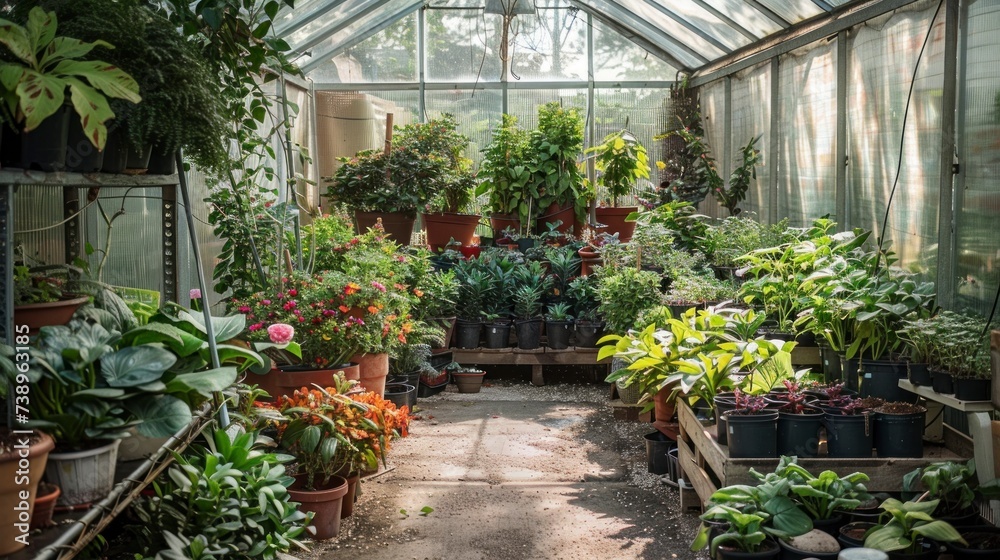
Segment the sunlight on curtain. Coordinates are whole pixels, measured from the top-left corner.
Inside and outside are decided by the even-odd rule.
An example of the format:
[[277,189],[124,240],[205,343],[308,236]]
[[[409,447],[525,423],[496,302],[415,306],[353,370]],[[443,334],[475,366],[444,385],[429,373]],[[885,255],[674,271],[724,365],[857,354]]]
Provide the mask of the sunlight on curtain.
[[746,212],[752,212],[758,220],[768,221],[770,175],[773,171],[768,145],[770,135],[771,101],[771,85],[770,64],[766,63],[757,67],[743,71],[734,76],[731,83],[732,123],[732,134],[731,139],[734,159],[738,157],[739,148],[747,144],[751,138],[759,137],[756,147],[761,152],[761,163],[756,169],[757,177],[748,191],[747,198],[740,206]]

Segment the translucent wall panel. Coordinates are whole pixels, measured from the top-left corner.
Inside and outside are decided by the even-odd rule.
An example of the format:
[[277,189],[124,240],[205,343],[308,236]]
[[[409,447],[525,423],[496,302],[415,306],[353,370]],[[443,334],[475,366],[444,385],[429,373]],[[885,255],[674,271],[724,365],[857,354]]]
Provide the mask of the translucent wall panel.
[[749,69],[734,76],[731,81],[732,125],[731,137],[732,153],[734,159],[739,157],[738,151],[740,147],[746,145],[751,138],[760,137],[756,145],[761,155],[760,165],[756,169],[757,177],[748,191],[747,197],[740,207],[746,212],[753,212],[758,220],[769,221],[770,177],[774,167],[768,145],[770,135],[771,103],[771,76],[769,63],[753,69]]
[[[163,253],[161,214],[161,188],[132,188],[102,187],[99,198],[100,204],[89,205],[82,213],[84,238],[99,251],[87,258],[92,272],[96,273],[106,252],[107,259],[99,279],[111,285],[132,287],[162,291],[161,281],[162,269],[160,257]],[[112,219],[110,229],[102,216],[102,211],[109,218],[120,212],[124,212]],[[86,190],[80,190],[81,202],[86,200]]]
[[564,107],[576,107],[580,110],[582,115],[586,115],[586,103],[587,89],[562,89],[556,90],[530,89],[511,89],[508,94],[508,112],[517,117],[519,126],[527,130],[531,130],[537,127],[537,110],[539,106],[554,101],[560,101]]
[[997,225],[1000,214],[1000,185],[996,182],[1000,174],[1000,60],[995,53],[1000,52],[1000,0],[978,0],[970,3],[968,13],[965,79],[960,85],[965,101],[959,124],[964,134],[959,149],[965,188],[958,191],[956,274],[960,281],[957,303],[959,307],[968,306],[988,315],[1000,278],[1000,264],[998,260],[1000,244],[1000,229]]
[[[58,186],[21,186],[13,197],[15,262],[22,260],[30,266],[57,264],[64,264],[65,246],[62,226],[52,226],[63,221],[63,199],[62,188]],[[85,192],[82,200],[86,200]]]
[[[719,173],[724,179],[728,177],[730,166],[726,161],[724,152],[725,144],[725,133],[726,101],[724,80],[718,80],[700,88],[699,92],[702,120],[706,140],[713,157],[717,163]],[[724,217],[729,214],[718,203],[710,192],[705,200],[699,205],[699,211],[706,215],[714,217]]]
[[492,136],[493,128],[500,122],[502,113],[502,92],[498,90],[449,90],[445,91],[426,91],[427,118],[434,118],[448,112],[456,117],[459,131],[470,139],[466,154],[470,158],[478,165],[482,158],[481,152],[488,144]]
[[587,76],[587,46],[586,42],[587,22],[585,14],[577,9],[538,9],[536,16],[524,15],[515,18],[510,31],[510,37],[513,42],[511,55],[513,80],[585,80]]
[[[653,138],[666,130],[666,120],[669,113],[668,91],[664,89],[596,89],[595,94],[595,134],[596,142],[601,142],[603,137],[610,133],[620,130],[627,125],[627,129],[646,147],[649,158],[651,178],[656,179],[654,163],[661,151],[660,142],[654,142]],[[637,187],[641,191],[652,187],[652,182],[644,181]],[[598,192],[599,201],[603,199],[603,193]]]
[[[919,5],[919,10],[902,11],[852,30],[849,49],[848,122],[849,144],[848,162],[849,222],[853,225],[873,230],[889,242],[900,258],[900,265],[920,270],[933,278],[938,234],[939,171],[943,39],[943,12],[933,30],[930,23],[937,3]],[[932,37],[918,63],[921,46],[929,31]],[[908,101],[915,64],[918,70],[911,97]],[[882,228],[890,196],[892,200],[887,224]],[[897,171],[899,178],[893,194]]]
[[[389,82],[412,82],[418,80],[417,57],[417,12],[399,20],[356,45],[319,64],[308,74],[310,79],[318,83],[366,83]],[[325,48],[325,43],[315,49]]]
[[779,218],[787,217],[793,227],[806,225],[816,218],[827,214],[836,217],[836,173],[835,169],[836,125],[836,40],[812,45],[781,58],[779,72],[780,136],[777,167],[778,179],[777,202]]
[[640,47],[617,32],[596,21],[593,26],[594,42],[594,79],[600,81],[627,80],[675,80],[677,69]]
[[434,9],[426,12],[427,61],[426,72],[427,81],[499,81],[502,65],[498,54],[502,27],[502,17],[494,14],[485,14],[480,10],[456,10]]

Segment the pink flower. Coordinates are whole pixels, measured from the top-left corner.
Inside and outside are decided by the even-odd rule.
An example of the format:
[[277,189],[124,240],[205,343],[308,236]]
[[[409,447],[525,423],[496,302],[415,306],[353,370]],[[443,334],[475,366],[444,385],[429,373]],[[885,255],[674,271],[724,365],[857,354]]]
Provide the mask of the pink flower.
[[382,284],[376,281],[372,281],[371,284],[372,286],[381,292],[386,292],[386,287]]
[[189,295],[190,299],[194,300],[197,299],[201,299],[202,295],[201,290],[197,288],[194,288],[190,290]]
[[267,327],[269,338],[274,344],[286,344],[292,341],[294,337],[294,328],[290,325],[283,323],[277,323]]

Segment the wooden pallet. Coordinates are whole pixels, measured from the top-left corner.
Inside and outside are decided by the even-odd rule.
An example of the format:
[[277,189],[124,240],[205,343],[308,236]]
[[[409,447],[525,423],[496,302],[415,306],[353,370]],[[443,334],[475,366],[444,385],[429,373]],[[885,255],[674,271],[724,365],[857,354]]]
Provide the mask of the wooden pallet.
[[[679,400],[677,409],[680,431],[678,442],[678,455],[682,477],[694,489],[681,491],[680,502],[682,509],[702,509],[711,495],[720,487],[741,484],[755,484],[759,481],[749,473],[750,467],[761,473],[772,472],[777,465],[779,459],[731,459],[728,454],[728,447],[719,445],[716,437],[715,426],[703,426],[687,404]],[[872,492],[897,492],[902,490],[902,479],[904,474],[933,462],[946,460],[967,461],[969,457],[963,457],[944,446],[925,445],[925,455],[921,458],[858,458],[840,459],[822,458],[800,458],[799,462],[803,467],[816,474],[824,470],[831,470],[842,476],[855,472],[863,472],[871,478],[866,487]]]

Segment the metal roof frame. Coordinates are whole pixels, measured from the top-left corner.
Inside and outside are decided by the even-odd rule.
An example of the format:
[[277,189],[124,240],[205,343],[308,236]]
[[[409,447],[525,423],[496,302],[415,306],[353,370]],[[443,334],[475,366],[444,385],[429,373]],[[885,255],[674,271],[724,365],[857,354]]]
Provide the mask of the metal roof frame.
[[397,10],[391,13],[390,17],[385,18],[373,27],[369,28],[365,34],[357,34],[342,42],[333,45],[313,55],[310,61],[303,65],[302,69],[306,74],[320,64],[346,50],[359,44],[372,35],[380,32],[395,23],[399,20],[422,8],[425,0],[412,0],[407,4],[403,5]]

